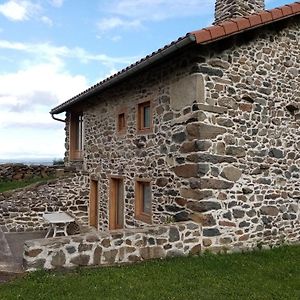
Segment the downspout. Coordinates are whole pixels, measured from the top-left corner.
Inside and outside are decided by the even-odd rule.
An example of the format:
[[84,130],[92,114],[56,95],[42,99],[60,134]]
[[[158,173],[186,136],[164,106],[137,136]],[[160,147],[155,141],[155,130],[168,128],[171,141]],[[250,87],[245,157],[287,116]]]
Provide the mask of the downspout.
[[65,120],[54,117],[54,116],[53,112],[51,115],[54,120],[66,123],[66,121]]

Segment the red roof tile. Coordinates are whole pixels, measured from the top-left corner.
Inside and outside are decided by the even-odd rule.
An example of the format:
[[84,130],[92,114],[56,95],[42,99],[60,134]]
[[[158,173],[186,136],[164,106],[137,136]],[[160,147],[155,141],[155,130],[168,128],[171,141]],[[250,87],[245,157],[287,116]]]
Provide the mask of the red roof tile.
[[[214,26],[192,32],[191,34],[194,34],[196,38],[196,42],[199,44],[206,44],[225,37],[243,32],[257,27],[264,26],[265,24],[272,23],[291,16],[298,15],[300,12],[300,3],[298,0],[297,2],[290,4],[277,8],[270,10],[265,10],[261,12],[247,16],[233,19],[226,21]],[[207,33],[208,30],[210,33],[210,37]]]

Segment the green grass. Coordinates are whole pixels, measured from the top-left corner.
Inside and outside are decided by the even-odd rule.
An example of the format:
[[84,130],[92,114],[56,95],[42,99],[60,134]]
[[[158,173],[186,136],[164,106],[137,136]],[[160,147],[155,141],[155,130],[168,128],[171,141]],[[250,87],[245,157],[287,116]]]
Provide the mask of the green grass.
[[181,300],[200,299],[285,299],[300,299],[300,246],[286,246],[267,251],[260,251],[227,255],[215,255],[207,254],[197,257],[178,258],[148,262],[134,265],[118,267],[111,267],[96,269],[79,269],[68,273],[50,272],[35,272],[21,279],[0,286],[0,299],[53,299],[82,299],[134,299],[138,300],[147,299],[177,299]]
[[28,186],[32,184],[39,183],[47,182],[49,180],[54,179],[54,177],[40,178],[42,177],[35,177],[27,180],[13,181],[0,181],[0,193],[16,189],[21,188]]

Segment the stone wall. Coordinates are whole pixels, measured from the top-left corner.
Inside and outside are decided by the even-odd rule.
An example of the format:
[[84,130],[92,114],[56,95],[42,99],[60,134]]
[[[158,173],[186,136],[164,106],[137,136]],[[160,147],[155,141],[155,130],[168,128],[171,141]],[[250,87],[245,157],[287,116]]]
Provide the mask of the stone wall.
[[86,224],[88,216],[89,186],[89,177],[82,173],[76,173],[74,175],[49,181],[45,183],[32,185],[22,189],[0,193],[0,222],[1,230],[5,232],[37,231],[44,230],[49,226],[43,222],[42,214],[46,212],[59,211],[65,211],[73,215],[78,223]]
[[54,166],[36,165],[14,164],[0,164],[0,181],[26,180],[31,179],[37,177],[43,178],[60,176],[70,172],[71,171],[66,169],[62,166]]
[[38,269],[42,269],[69,268],[79,266],[99,266],[126,263],[132,263],[152,259],[186,255],[191,254],[196,254],[201,252],[201,225],[191,222],[157,226],[140,229],[131,229],[107,232],[94,232],[73,236],[29,241],[25,242],[24,257],[24,266],[27,271],[32,271]]
[[[300,173],[299,97],[300,39],[299,16],[293,20],[281,22],[276,25],[241,35],[238,39],[229,39],[207,46],[200,46],[188,49],[162,64],[158,65],[135,77],[90,99],[84,109],[85,131],[85,149],[83,166],[90,176],[99,180],[99,230],[107,230],[109,218],[109,180],[112,175],[122,176],[124,180],[125,210],[124,215],[125,227],[132,228],[148,225],[135,218],[135,178],[150,178],[152,193],[152,224],[160,224],[172,220],[180,221],[192,219],[203,226],[203,248],[223,247],[227,249],[254,247],[259,244],[275,244],[298,241],[300,236],[299,209],[300,187],[299,179]],[[136,109],[139,101],[151,100],[153,109],[153,133],[143,135],[136,132]],[[122,135],[116,134],[116,119],[118,111],[127,107],[127,132]]]

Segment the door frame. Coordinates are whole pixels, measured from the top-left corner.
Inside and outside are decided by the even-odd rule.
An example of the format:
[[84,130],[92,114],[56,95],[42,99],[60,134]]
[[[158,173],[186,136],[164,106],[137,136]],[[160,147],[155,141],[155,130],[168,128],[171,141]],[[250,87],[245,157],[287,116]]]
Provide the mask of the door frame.
[[[89,226],[94,227],[97,231],[99,227],[99,180],[94,178],[90,178],[90,188],[89,201],[88,218],[88,222]],[[96,225],[92,224],[92,215],[94,217]]]
[[[125,211],[124,190],[124,176],[116,176],[112,175],[110,176],[109,177],[109,208],[108,206],[109,214],[109,230],[122,229],[124,228],[125,222],[125,217],[124,213]],[[123,210],[122,214],[123,222],[122,227],[118,227],[117,225],[116,214],[117,205],[116,204],[117,199],[116,198],[116,181],[120,182],[121,181],[122,182],[123,190],[123,195],[122,199],[123,203]]]

